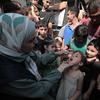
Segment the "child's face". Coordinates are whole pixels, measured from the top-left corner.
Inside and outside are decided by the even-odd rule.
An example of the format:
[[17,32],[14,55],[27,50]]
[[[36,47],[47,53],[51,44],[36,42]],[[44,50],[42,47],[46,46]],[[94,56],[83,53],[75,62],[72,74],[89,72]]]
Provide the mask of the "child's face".
[[74,65],[77,65],[81,62],[82,58],[82,54],[81,56],[80,52],[74,52],[76,53],[72,53],[68,55],[68,58],[67,63]]
[[39,27],[38,31],[41,36],[45,36],[47,33],[47,27]]
[[47,51],[55,51],[55,46],[56,45],[52,44],[47,47]]
[[88,58],[96,57],[98,53],[98,51],[93,45],[89,45],[87,48],[86,54]]
[[61,51],[61,47],[57,42],[55,45],[55,50],[57,51]]

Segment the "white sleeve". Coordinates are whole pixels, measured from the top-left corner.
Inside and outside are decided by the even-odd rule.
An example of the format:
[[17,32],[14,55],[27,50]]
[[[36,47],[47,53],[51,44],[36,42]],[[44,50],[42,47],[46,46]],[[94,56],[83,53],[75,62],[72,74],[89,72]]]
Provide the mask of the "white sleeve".
[[59,32],[58,36],[63,38],[64,36],[64,30],[66,26],[66,25],[62,27]]

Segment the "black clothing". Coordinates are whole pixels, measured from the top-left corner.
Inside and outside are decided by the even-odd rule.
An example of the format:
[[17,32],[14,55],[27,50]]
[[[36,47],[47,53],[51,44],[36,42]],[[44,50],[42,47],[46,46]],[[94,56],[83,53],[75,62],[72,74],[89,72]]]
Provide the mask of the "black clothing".
[[[92,80],[95,80],[95,83],[97,80],[97,78],[100,73],[100,62],[95,62],[95,60],[93,61],[88,63],[87,61],[85,64],[85,71],[84,69],[85,73],[83,84],[82,93],[83,94],[89,89],[90,83]],[[96,84],[95,85],[95,86],[93,90],[92,91],[91,96],[90,94],[90,99],[89,100],[100,100],[100,94],[97,93],[100,93],[100,91],[97,90]],[[98,97],[99,98],[96,97],[97,95]],[[97,98],[98,99],[96,99],[96,98]]]
[[0,55],[0,87],[1,87],[8,83],[18,79],[27,78],[32,77],[30,76],[34,77],[29,71],[25,69],[25,64],[23,62],[19,63],[15,62],[16,61],[11,60],[6,57]]

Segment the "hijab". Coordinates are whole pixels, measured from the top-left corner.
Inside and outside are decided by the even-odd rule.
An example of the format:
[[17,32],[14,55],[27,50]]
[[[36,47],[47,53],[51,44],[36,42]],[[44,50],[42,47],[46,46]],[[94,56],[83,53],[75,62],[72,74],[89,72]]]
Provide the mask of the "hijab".
[[13,13],[5,13],[0,15],[0,55],[6,56],[7,57],[17,62],[21,62],[24,61],[27,69],[35,76],[38,81],[41,77],[38,71],[37,67],[35,63],[32,59],[30,55],[31,54],[33,53],[27,53],[21,50],[21,48],[23,44],[24,43],[28,40],[31,39],[32,36],[34,31],[35,31],[35,23],[30,20],[25,16],[19,14]]

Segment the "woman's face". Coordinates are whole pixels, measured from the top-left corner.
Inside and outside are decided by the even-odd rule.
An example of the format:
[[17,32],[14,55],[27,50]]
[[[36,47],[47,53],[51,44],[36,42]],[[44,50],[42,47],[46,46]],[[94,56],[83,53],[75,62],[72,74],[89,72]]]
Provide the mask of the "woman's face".
[[34,32],[31,38],[32,39],[27,40],[29,41],[24,42],[24,43],[21,48],[22,51],[27,52],[31,52],[33,50],[35,43],[36,32],[35,34]]
[[92,45],[89,45],[87,48],[86,54],[88,58],[96,57],[98,53],[97,49]]

